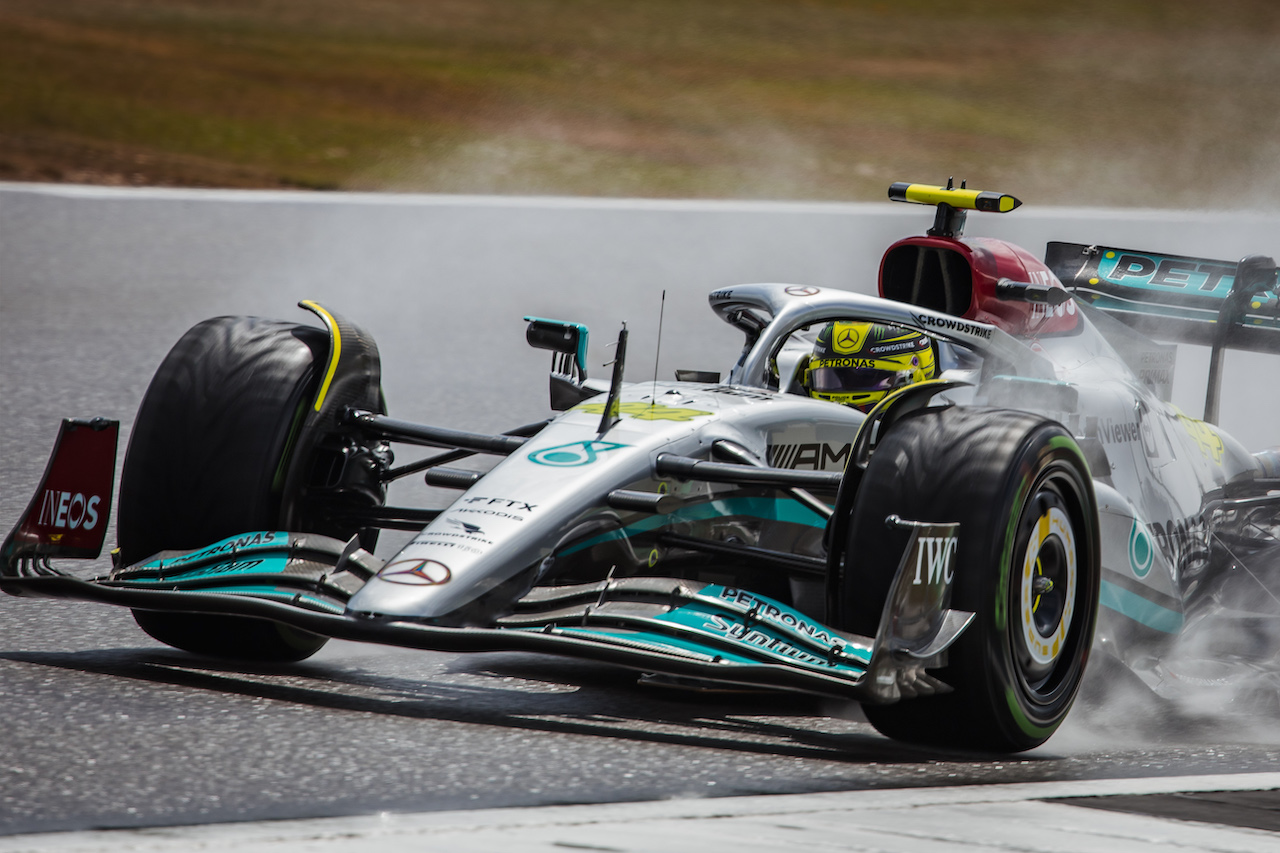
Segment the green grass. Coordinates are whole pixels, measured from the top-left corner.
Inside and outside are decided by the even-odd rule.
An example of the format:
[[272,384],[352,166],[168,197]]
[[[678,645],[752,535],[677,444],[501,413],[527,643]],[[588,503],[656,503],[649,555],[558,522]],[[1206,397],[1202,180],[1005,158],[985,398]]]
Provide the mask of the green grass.
[[1270,206],[1280,187],[1280,4],[1265,0],[1059,3],[1040,0],[866,2],[813,0],[0,0],[0,178],[462,192],[877,200],[894,179],[942,182],[950,174],[1042,204]]

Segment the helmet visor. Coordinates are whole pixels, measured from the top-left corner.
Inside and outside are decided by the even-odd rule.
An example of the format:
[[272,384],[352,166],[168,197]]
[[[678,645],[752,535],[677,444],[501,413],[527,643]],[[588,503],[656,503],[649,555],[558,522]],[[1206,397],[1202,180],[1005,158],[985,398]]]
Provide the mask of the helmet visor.
[[862,391],[886,391],[898,385],[900,371],[858,367],[823,367],[810,370],[808,381],[810,391],[821,393],[846,393]]

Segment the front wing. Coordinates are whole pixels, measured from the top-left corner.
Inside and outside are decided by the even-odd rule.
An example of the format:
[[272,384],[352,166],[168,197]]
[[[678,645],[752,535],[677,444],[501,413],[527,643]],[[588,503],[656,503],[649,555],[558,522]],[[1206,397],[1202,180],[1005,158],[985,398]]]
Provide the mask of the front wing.
[[537,588],[520,600],[515,612],[486,627],[457,628],[346,610],[347,599],[381,568],[381,561],[352,544],[317,535],[265,531],[246,534],[188,553],[165,552],[145,562],[93,579],[80,579],[53,569],[46,559],[25,558],[3,566],[0,588],[11,594],[88,600],[145,610],[191,612],[267,619],[327,637],[438,651],[520,651],[549,653],[617,664],[647,673],[805,692],[882,703],[948,689],[924,669],[942,664],[944,651],[965,628],[973,615],[948,609],[953,565],[932,558],[935,552],[953,560],[954,549],[937,549],[936,542],[955,538],[956,525],[915,524],[875,639],[838,632],[780,602],[734,587],[663,578],[612,579],[591,584]]

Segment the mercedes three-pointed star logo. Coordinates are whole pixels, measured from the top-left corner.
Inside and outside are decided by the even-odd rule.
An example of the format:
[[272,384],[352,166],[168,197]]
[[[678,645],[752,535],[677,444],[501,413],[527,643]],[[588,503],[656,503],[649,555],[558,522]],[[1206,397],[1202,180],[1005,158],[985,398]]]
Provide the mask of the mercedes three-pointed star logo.
[[449,568],[438,561],[427,559],[399,560],[386,566],[379,572],[378,577],[383,580],[394,583],[419,586],[437,586],[448,582],[451,578],[451,572]]

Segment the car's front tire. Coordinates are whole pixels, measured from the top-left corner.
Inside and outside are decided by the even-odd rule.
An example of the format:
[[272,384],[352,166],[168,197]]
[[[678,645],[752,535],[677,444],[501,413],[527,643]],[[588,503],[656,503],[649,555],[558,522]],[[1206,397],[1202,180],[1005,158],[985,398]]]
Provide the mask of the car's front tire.
[[[307,434],[307,409],[316,396],[330,347],[326,333],[313,327],[249,317],[218,317],[194,326],[175,344],[153,376],[134,423],[122,473],[117,522],[118,541],[124,566],[165,550],[195,549],[235,534],[260,530],[280,530],[285,522],[293,531],[349,536],[351,531],[334,531],[308,513],[293,476],[318,437]],[[241,617],[135,610],[135,619],[143,630],[163,643],[195,653],[253,661],[297,661],[316,653],[327,639],[273,622]]]
[[955,692],[907,699],[893,704],[863,706],[875,729],[898,740],[1018,752],[1044,743],[1065,719],[1081,683],[1094,631],[1101,575],[1096,505],[1088,465],[1071,436],[1056,422],[1023,412],[955,407],[920,411],[903,417],[877,445],[860,484],[841,568],[838,625],[873,637],[907,538],[905,532],[888,529],[885,520],[891,513],[915,521],[960,522],[952,608],[974,612],[977,616],[949,651],[947,666],[931,671]]

